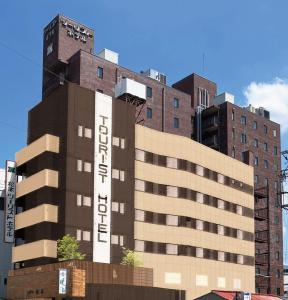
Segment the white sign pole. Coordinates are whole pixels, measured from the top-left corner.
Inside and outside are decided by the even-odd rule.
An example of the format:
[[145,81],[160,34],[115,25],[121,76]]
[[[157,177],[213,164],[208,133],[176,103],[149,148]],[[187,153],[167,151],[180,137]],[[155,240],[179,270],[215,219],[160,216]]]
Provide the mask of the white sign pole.
[[94,157],[94,189],[93,240],[93,262],[110,263],[111,231],[111,184],[112,162],[112,97],[106,95],[102,93],[96,92],[95,95],[95,131],[94,144],[95,148]]
[[9,243],[13,243],[14,241],[15,219],[15,210],[16,188],[17,179],[16,170],[16,162],[12,161],[6,161],[5,176],[5,211],[4,218],[5,216],[4,225],[4,242]]

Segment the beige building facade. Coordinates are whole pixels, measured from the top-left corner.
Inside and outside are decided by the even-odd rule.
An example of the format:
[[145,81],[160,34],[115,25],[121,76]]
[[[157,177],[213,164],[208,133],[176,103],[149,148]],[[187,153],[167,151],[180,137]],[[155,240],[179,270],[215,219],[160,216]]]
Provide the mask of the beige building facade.
[[214,289],[255,291],[254,244],[254,225],[253,212],[254,208],[253,187],[253,168],[191,140],[187,138],[157,131],[142,126],[136,125],[135,144],[136,151],[135,158],[135,248],[142,259],[145,267],[154,268],[154,285],[159,287],[183,289],[187,291],[186,299],[193,299]]

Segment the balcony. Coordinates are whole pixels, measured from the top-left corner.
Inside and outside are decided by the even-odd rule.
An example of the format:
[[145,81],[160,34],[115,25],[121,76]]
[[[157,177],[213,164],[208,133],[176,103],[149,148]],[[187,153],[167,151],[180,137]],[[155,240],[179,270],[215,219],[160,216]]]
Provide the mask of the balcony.
[[218,130],[218,118],[217,116],[213,116],[209,118],[203,120],[202,125],[202,130],[203,134],[206,133],[212,132],[213,131]]
[[269,239],[269,237],[268,230],[264,230],[262,231],[256,231],[255,234],[255,242],[262,243],[267,243]]
[[56,241],[48,240],[41,240],[34,242],[26,244],[25,244],[15,247],[12,248],[12,261],[13,263],[32,259],[44,257],[55,258],[57,257],[57,243]]
[[19,198],[25,195],[41,188],[46,187],[44,186],[58,188],[58,172],[53,170],[45,169],[29,177],[18,183],[17,182],[16,189],[16,198]]
[[134,104],[137,106],[145,103],[146,101],[146,86],[133,80],[126,78],[121,78],[119,82],[116,84],[115,89],[115,97],[127,102]]
[[217,149],[218,147],[218,139],[217,135],[212,135],[214,136],[210,136],[204,139],[203,140],[203,144],[212,148]]
[[259,221],[263,221],[268,219],[268,209],[266,208],[262,208],[258,209],[255,209],[254,212],[254,216],[255,220]]
[[255,265],[259,265],[262,266],[260,265],[264,266],[269,264],[269,253],[259,253],[261,254],[256,254],[255,257]]
[[48,134],[45,134],[45,135],[35,141],[16,153],[16,159],[17,167],[18,167],[33,159],[35,157],[45,152],[46,151],[54,152],[55,153],[59,153],[59,137]]
[[31,226],[37,224],[44,222],[48,222],[57,223],[58,221],[58,207],[54,205],[46,204],[44,204],[28,210],[24,212],[20,213],[15,216],[15,229],[17,230]]

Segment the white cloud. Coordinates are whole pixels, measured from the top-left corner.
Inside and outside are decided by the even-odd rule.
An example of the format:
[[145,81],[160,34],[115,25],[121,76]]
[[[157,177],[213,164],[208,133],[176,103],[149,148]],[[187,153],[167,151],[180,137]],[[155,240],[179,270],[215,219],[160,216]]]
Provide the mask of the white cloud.
[[269,82],[251,82],[243,91],[247,101],[246,103],[247,107],[250,104],[255,107],[263,107],[269,111],[271,120],[281,124],[281,130],[284,135],[288,130],[288,80],[284,80],[276,77],[273,81]]

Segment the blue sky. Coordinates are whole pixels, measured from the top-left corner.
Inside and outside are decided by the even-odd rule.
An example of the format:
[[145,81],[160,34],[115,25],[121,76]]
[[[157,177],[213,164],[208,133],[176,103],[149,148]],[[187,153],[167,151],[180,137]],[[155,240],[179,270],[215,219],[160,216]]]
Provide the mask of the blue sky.
[[[60,13],[77,20],[96,30],[95,35],[96,52],[105,47],[120,53],[120,64],[135,71],[145,70],[151,67],[167,74],[169,85],[194,71],[218,83],[218,92],[228,91],[236,96],[236,103],[242,105],[248,102],[243,92],[254,82],[253,88],[247,94],[251,103],[258,105],[264,103],[267,108],[272,110],[272,118],[283,125],[287,132],[282,137],[283,147],[288,148],[288,59],[287,18],[288,4],[287,0],[243,0],[239,1],[223,0],[148,0],[142,1],[138,0],[68,0],[40,0],[10,1],[0,0],[0,23],[1,27],[0,46],[0,103],[1,107],[0,124],[0,166],[4,165],[5,159],[13,159],[15,152],[26,144],[27,113],[41,98],[42,29],[56,15]],[[12,48],[30,59],[28,60],[16,55]],[[202,57],[205,52],[205,65],[203,70]],[[3,48],[2,43],[8,45],[11,49]],[[263,89],[265,94],[263,99]]]

